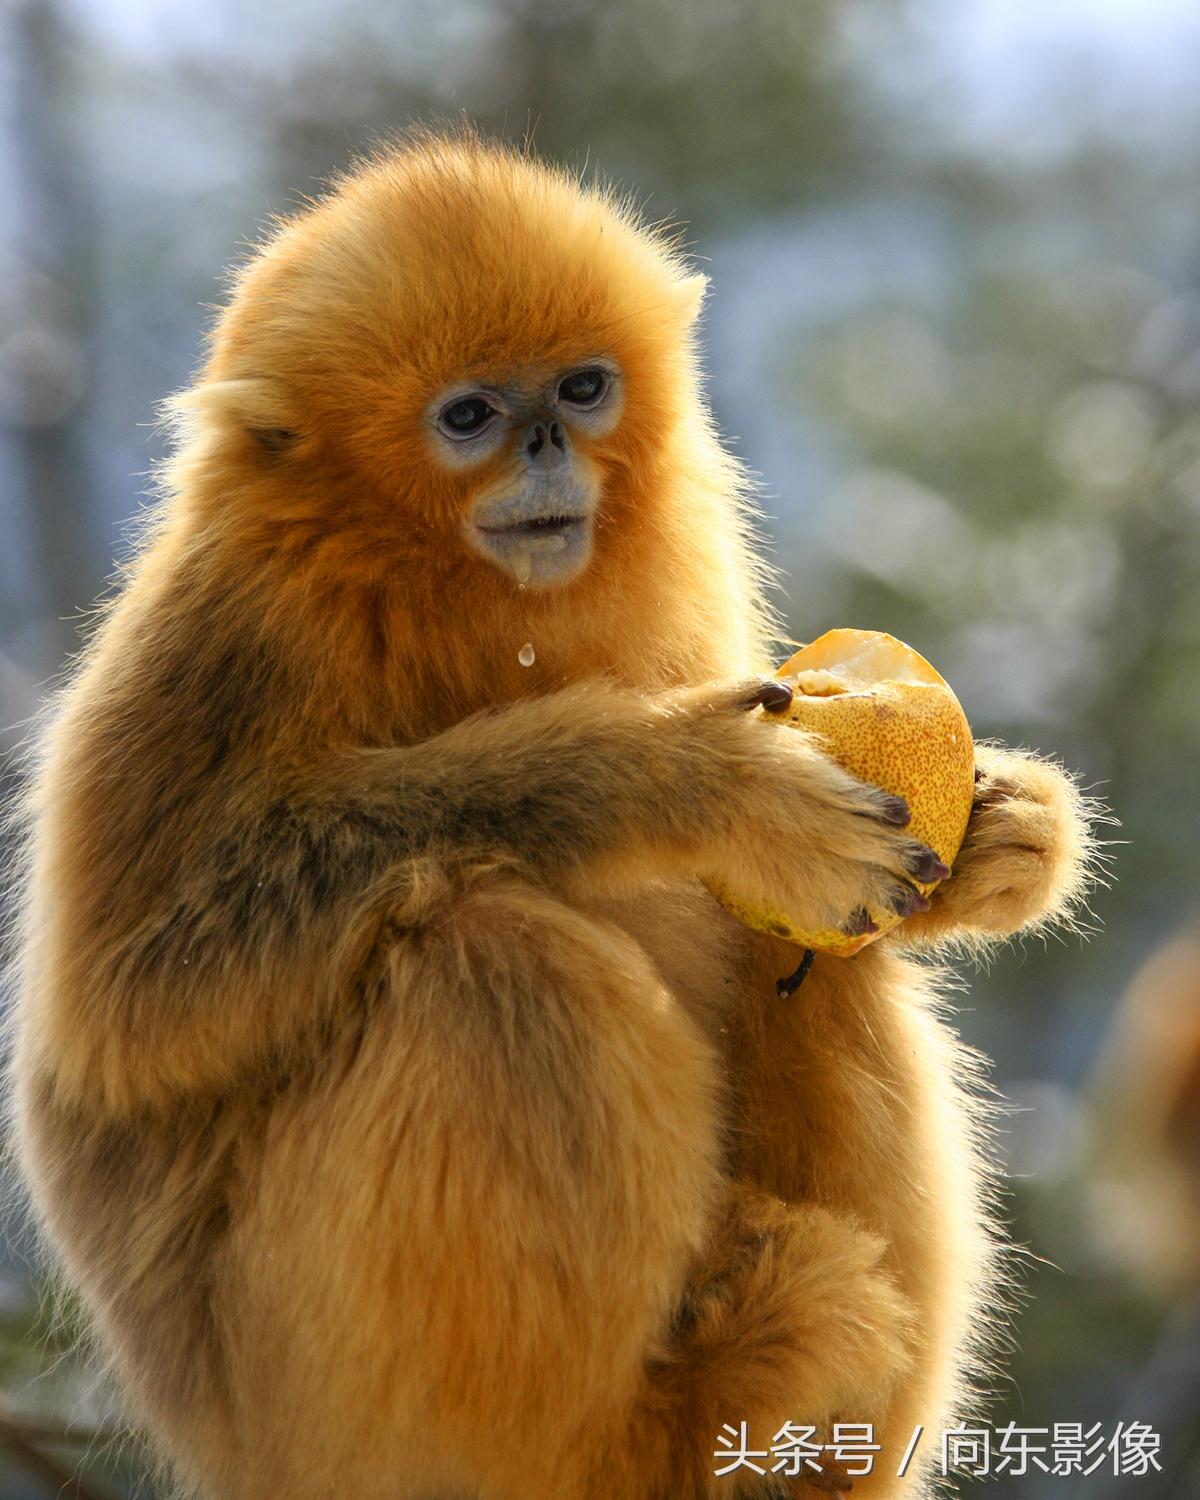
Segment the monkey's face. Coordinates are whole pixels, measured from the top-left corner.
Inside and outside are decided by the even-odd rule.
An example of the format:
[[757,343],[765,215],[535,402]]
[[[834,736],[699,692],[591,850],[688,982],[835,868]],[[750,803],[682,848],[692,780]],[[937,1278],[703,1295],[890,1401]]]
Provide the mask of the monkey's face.
[[192,453],[214,485],[214,504],[237,504],[251,525],[269,525],[280,549],[305,547],[309,570],[319,566],[452,609],[461,623],[465,598],[483,615],[520,594],[522,608],[565,619],[585,591],[614,600],[657,567],[668,513],[683,493],[682,468],[701,452],[710,466],[723,460],[709,441],[691,334],[704,286],[667,239],[645,229],[621,200],[517,155],[466,140],[419,143],[379,159],[288,225],[249,263],[214,334],[212,356],[189,407],[220,445],[221,463],[202,443]]
[[567,583],[584,571],[591,557],[595,522],[600,499],[600,478],[586,446],[614,432],[622,411],[622,375],[614,359],[599,356],[561,370],[523,370],[502,383],[460,383],[443,390],[427,410],[427,423],[436,461],[449,470],[489,476],[472,495],[462,526],[466,543],[525,587],[544,588]]

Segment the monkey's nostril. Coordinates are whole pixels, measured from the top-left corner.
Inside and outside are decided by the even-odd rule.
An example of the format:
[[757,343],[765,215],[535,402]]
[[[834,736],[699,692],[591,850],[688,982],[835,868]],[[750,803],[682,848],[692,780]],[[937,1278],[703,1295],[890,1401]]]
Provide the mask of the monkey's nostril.
[[549,435],[552,445],[561,451],[565,451],[565,436],[562,428],[558,422],[555,420],[550,422]]
[[542,423],[537,423],[532,428],[528,436],[528,440],[526,445],[527,451],[531,457],[536,457],[544,445],[546,434]]

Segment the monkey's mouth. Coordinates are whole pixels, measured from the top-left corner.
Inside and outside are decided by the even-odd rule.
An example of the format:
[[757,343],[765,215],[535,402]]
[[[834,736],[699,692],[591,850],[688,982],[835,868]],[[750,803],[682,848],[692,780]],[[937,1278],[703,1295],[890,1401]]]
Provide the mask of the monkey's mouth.
[[535,537],[562,534],[573,528],[585,525],[590,518],[586,515],[553,514],[528,518],[505,526],[492,526],[480,525],[476,528],[486,537]]
[[553,588],[571,581],[588,565],[592,550],[593,513],[556,509],[536,514],[517,515],[510,519],[501,515],[475,520],[468,528],[468,536],[474,548],[516,581],[521,589]]

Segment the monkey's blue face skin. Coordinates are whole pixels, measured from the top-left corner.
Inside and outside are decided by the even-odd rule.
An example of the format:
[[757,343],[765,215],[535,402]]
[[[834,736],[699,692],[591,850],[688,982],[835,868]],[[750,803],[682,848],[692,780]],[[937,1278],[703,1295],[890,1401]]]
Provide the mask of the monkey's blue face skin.
[[485,498],[475,505],[469,524],[476,547],[514,576],[519,585],[544,586],[567,582],[582,572],[590,559],[594,516],[598,501],[596,482],[588,483],[570,453],[568,436],[556,423],[534,423],[522,439],[527,449],[540,444],[551,453],[542,466],[540,449],[529,457],[518,487],[491,499]]
[[478,492],[463,526],[468,544],[510,576],[519,588],[550,588],[568,583],[585,571],[592,554],[594,522],[601,500],[597,471],[576,440],[581,436],[598,439],[613,431],[620,417],[621,374],[609,359],[597,359],[550,376],[537,372],[500,384],[465,384],[444,392],[427,412],[431,434],[440,461],[452,469],[468,469],[506,457],[505,472]]

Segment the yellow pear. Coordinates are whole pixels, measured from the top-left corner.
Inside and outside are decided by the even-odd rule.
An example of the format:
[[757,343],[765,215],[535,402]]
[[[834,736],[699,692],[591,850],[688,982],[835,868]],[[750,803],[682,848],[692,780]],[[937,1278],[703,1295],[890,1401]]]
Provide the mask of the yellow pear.
[[[912,814],[906,833],[933,849],[945,865],[952,866],[964,836],[974,796],[974,747],[972,733],[960,703],[941,675],[911,647],[885,633],[836,628],[794,654],[776,673],[794,689],[791,707],[774,717],[819,736],[833,759],[855,778],[904,798]],[[848,957],[903,920],[896,913],[872,908],[867,912],[877,930],[856,936],[835,929],[806,932],[787,914],[744,899],[715,880],[709,886],[725,907],[752,927],[787,938],[808,948]],[[917,886],[926,895],[937,882]]]

